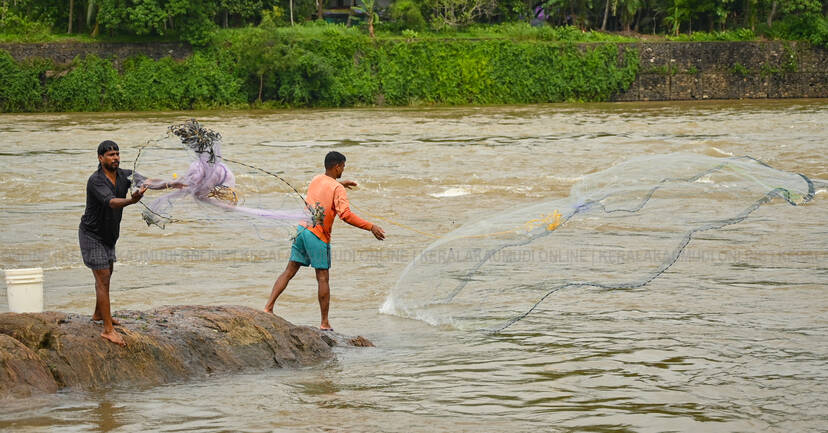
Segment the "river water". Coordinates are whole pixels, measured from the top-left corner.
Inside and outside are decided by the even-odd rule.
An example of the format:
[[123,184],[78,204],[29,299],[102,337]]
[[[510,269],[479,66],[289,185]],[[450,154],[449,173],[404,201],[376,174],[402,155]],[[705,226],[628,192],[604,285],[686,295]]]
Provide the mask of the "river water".
[[[95,147],[106,138],[121,144],[122,167],[130,168],[140,145],[163,134],[169,124],[193,117],[225,136],[224,154],[277,172],[303,190],[331,147],[349,157],[344,178],[358,180],[361,188],[348,193],[357,213],[384,226],[389,238],[382,242],[339,221],[334,227],[331,322],[340,333],[367,336],[377,348],[337,350],[337,361],[309,369],[259,371],[211,377],[149,389],[65,390],[56,395],[1,403],[0,429],[11,431],[518,431],[825,431],[828,409],[828,209],[824,190],[804,207],[769,206],[744,228],[752,241],[729,242],[726,236],[689,245],[735,252],[718,260],[681,261],[644,290],[611,292],[583,289],[559,292],[524,326],[493,334],[384,314],[379,311],[409,260],[437,237],[483,215],[536,201],[564,198],[577,180],[637,156],[683,152],[719,157],[748,154],[780,169],[828,180],[828,103],[824,100],[625,104],[544,105],[511,107],[141,113],[0,115],[0,254],[3,268],[45,267],[45,309],[91,314],[94,298],[92,275],[80,262],[76,226],[83,211],[85,180],[96,167]],[[173,224],[162,230],[144,225],[135,206],[125,209],[112,288],[113,309],[145,309],[170,304],[235,304],[261,308],[288,256],[288,237],[277,232],[278,241],[250,235],[250,227],[200,222]],[[276,305],[277,313],[296,324],[318,324],[313,272],[302,270]],[[1,290],[0,311],[7,311],[5,290]],[[747,265],[738,253],[751,253]]]

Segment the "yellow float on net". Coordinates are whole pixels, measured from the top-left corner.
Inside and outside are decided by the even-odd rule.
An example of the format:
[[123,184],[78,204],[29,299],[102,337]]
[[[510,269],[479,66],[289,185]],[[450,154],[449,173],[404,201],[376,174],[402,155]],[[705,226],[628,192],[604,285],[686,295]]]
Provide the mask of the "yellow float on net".
[[547,230],[551,231],[557,228],[561,223],[561,215],[556,209],[552,214],[548,214],[544,215],[542,214],[540,218],[530,220],[523,224],[523,228],[528,231],[530,231],[537,227],[546,227]]
[[561,223],[561,214],[556,210],[555,210],[552,215],[553,221],[547,226],[547,230],[551,231],[557,228]]

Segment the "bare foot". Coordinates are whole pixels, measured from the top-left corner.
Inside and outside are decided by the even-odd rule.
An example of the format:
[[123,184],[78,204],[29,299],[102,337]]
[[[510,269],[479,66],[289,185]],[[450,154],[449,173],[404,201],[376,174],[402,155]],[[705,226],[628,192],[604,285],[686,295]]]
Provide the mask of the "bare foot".
[[275,314],[273,310],[273,308],[267,309],[269,308],[265,308],[262,310],[266,313]]
[[122,337],[116,331],[112,330],[111,332],[106,332],[100,333],[101,337],[113,343],[117,344],[121,346],[126,346],[126,344]]
[[[113,325],[121,325],[120,321],[118,320],[114,317],[112,317],[112,321]],[[102,318],[93,316],[91,320],[94,321],[102,321]]]

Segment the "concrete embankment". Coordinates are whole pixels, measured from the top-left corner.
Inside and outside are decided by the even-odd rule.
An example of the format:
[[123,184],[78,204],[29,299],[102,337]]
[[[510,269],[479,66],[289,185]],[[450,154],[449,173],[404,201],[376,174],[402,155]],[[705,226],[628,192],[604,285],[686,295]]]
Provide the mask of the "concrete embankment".
[[64,387],[92,390],[115,386],[148,387],[210,374],[235,372],[254,369],[300,367],[318,364],[333,358],[332,346],[373,346],[364,337],[348,337],[306,326],[296,326],[275,315],[240,306],[172,306],[146,311],[121,311],[114,314],[123,325],[115,327],[123,336],[128,346],[120,347],[101,338],[102,325],[92,322],[90,316],[58,312],[16,314],[12,313],[0,314],[0,398],[21,397],[54,392]]

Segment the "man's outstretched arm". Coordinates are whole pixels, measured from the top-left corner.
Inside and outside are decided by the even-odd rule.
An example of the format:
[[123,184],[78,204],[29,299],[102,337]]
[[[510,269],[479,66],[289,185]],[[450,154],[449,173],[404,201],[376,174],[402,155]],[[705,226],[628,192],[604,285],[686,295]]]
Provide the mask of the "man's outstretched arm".
[[362,219],[351,211],[348,199],[344,189],[359,185],[356,182],[348,180],[339,182],[344,188],[337,188],[334,193],[334,199],[337,209],[344,209],[338,212],[341,219],[351,225],[366,230],[371,231],[377,240],[385,240],[385,234],[383,229],[379,226]]
[[154,190],[158,190],[170,188],[182,188],[188,186],[180,181],[167,181],[160,179],[147,179],[143,181],[142,186],[146,186],[148,189]]
[[350,180],[344,180],[338,182],[344,187],[348,189],[351,189],[358,186],[358,183],[354,181]]
[[142,186],[139,190],[133,192],[130,198],[111,198],[108,203],[109,207],[115,209],[122,208],[140,201],[147,188],[146,186]]
[[160,179],[149,179],[137,172],[132,172],[133,181],[133,185],[136,185],[140,187],[144,186],[152,190],[158,190],[170,188],[182,188],[188,186],[180,181],[175,180],[171,181]]
[[351,211],[350,208],[346,208],[340,215],[340,218],[347,223],[353,226],[367,230],[372,232],[376,239],[380,240],[384,240],[385,236],[383,229],[379,226],[362,219]]

